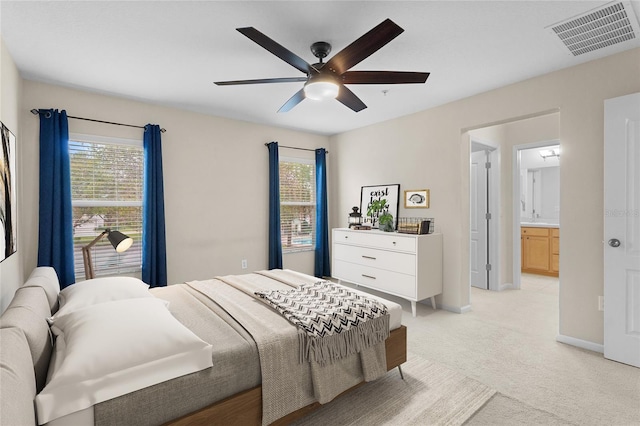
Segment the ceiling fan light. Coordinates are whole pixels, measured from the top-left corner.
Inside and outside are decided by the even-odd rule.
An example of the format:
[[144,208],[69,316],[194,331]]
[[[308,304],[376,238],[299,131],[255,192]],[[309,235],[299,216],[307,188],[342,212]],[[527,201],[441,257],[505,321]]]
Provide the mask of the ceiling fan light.
[[314,100],[334,99],[338,96],[339,90],[339,86],[333,82],[327,81],[318,81],[314,82],[310,82],[305,85],[304,90],[306,98]]

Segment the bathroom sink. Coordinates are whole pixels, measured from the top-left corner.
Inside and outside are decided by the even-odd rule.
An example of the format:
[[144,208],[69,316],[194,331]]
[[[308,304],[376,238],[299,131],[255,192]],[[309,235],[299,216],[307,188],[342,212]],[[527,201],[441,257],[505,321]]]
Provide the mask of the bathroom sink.
[[559,228],[559,224],[555,223],[537,222],[521,222],[521,226],[530,227],[538,227],[555,228]]

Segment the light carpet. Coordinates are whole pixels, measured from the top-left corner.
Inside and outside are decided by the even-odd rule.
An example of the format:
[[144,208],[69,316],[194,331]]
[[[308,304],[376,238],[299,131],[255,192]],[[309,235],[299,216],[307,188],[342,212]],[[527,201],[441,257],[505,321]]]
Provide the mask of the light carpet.
[[532,407],[517,400],[498,393],[497,393],[465,423],[465,426],[511,426],[515,425],[522,426],[528,425],[561,426],[576,425],[576,424],[565,420],[551,413]]
[[407,362],[402,365],[404,380],[400,379],[399,371],[395,369],[379,380],[365,384],[331,402],[304,418],[297,421],[295,425],[353,425],[357,424],[394,425],[461,425],[488,401],[497,392],[477,381],[442,365],[424,359],[416,355],[409,354]]

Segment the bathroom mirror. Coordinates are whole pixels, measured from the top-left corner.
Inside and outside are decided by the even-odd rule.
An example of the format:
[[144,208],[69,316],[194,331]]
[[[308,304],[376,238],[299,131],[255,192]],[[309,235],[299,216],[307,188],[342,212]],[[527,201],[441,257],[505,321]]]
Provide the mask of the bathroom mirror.
[[522,223],[536,223],[559,224],[559,169],[558,156],[559,146],[542,148],[523,150],[521,158],[520,181],[520,213]]

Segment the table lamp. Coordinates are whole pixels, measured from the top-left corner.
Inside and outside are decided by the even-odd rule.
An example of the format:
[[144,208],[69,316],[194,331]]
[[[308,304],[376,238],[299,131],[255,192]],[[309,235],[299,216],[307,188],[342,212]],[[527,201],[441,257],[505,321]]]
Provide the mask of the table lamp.
[[133,239],[118,231],[107,229],[87,245],[82,248],[85,273],[85,279],[94,279],[94,272],[90,249],[99,241],[106,236],[116,251],[116,252],[121,253],[129,249],[133,243]]

